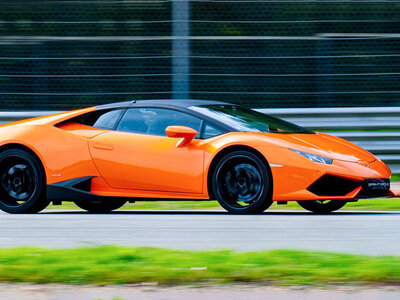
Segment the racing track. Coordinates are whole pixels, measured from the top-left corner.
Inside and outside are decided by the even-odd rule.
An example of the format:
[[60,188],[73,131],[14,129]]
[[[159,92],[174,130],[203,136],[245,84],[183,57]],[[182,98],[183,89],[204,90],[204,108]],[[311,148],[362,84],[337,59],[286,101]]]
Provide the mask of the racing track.
[[92,215],[79,211],[48,211],[35,215],[11,215],[0,213],[0,247],[30,246],[53,247],[69,247],[114,244],[132,246],[151,246],[181,249],[202,249],[229,248],[243,251],[285,248],[319,250],[376,255],[400,255],[400,212],[340,212],[330,215],[315,215],[305,212],[268,212],[262,215],[229,215],[224,212],[192,212],[120,211],[107,215]]

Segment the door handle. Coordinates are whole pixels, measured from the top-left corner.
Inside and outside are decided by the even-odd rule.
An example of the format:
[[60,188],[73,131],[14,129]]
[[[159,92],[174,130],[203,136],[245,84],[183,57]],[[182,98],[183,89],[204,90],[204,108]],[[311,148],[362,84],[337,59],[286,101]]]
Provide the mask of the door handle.
[[95,144],[92,146],[96,149],[105,150],[113,150],[113,146],[111,145],[107,145]]

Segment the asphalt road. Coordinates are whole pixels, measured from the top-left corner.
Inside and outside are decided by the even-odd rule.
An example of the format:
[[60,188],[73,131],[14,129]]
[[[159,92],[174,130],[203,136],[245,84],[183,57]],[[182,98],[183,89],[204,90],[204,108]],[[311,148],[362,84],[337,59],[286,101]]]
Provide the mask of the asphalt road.
[[269,212],[262,215],[229,215],[223,212],[155,212],[121,211],[106,215],[93,215],[78,211],[61,212],[48,211],[35,215],[12,215],[0,213],[0,247],[35,246],[58,248],[117,244],[129,246],[152,246],[179,249],[217,249],[226,248],[244,251],[287,248],[294,249],[325,250],[340,252],[376,255],[400,255],[400,212],[340,212],[329,215],[315,215],[304,212]]
[[213,286],[205,288],[185,287],[151,287],[129,286],[105,286],[101,287],[85,286],[43,285],[32,285],[22,284],[16,285],[0,284],[0,300],[63,300],[112,299],[115,297],[119,297],[123,299],[146,300],[172,299],[177,300],[200,300],[221,299],[240,300],[244,299],[249,300],[260,300],[269,299],[282,300],[291,299],[318,300],[322,299],[327,300],[371,300],[375,299],[384,300],[395,300],[399,299],[400,291],[398,287],[378,287],[374,288],[370,287],[337,287],[333,289],[326,289],[286,287],[268,287],[244,285],[224,286]]

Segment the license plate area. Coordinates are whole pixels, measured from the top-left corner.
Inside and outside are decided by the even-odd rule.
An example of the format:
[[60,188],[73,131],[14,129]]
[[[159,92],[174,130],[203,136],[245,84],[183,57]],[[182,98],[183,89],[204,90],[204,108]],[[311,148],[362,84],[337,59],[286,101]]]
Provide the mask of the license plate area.
[[380,178],[378,179],[366,179],[364,183],[364,187],[371,191],[386,191],[390,189],[390,179],[386,178]]

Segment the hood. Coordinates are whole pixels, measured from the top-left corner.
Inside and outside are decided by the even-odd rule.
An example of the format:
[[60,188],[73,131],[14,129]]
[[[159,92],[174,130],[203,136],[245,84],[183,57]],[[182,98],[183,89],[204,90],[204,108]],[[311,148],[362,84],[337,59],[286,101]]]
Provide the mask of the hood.
[[310,134],[276,134],[270,133],[269,136],[280,140],[278,144],[289,148],[307,152],[310,152],[330,158],[344,161],[357,162],[361,161],[372,162],[376,160],[375,156],[369,152],[354,144],[338,137],[322,133]]

